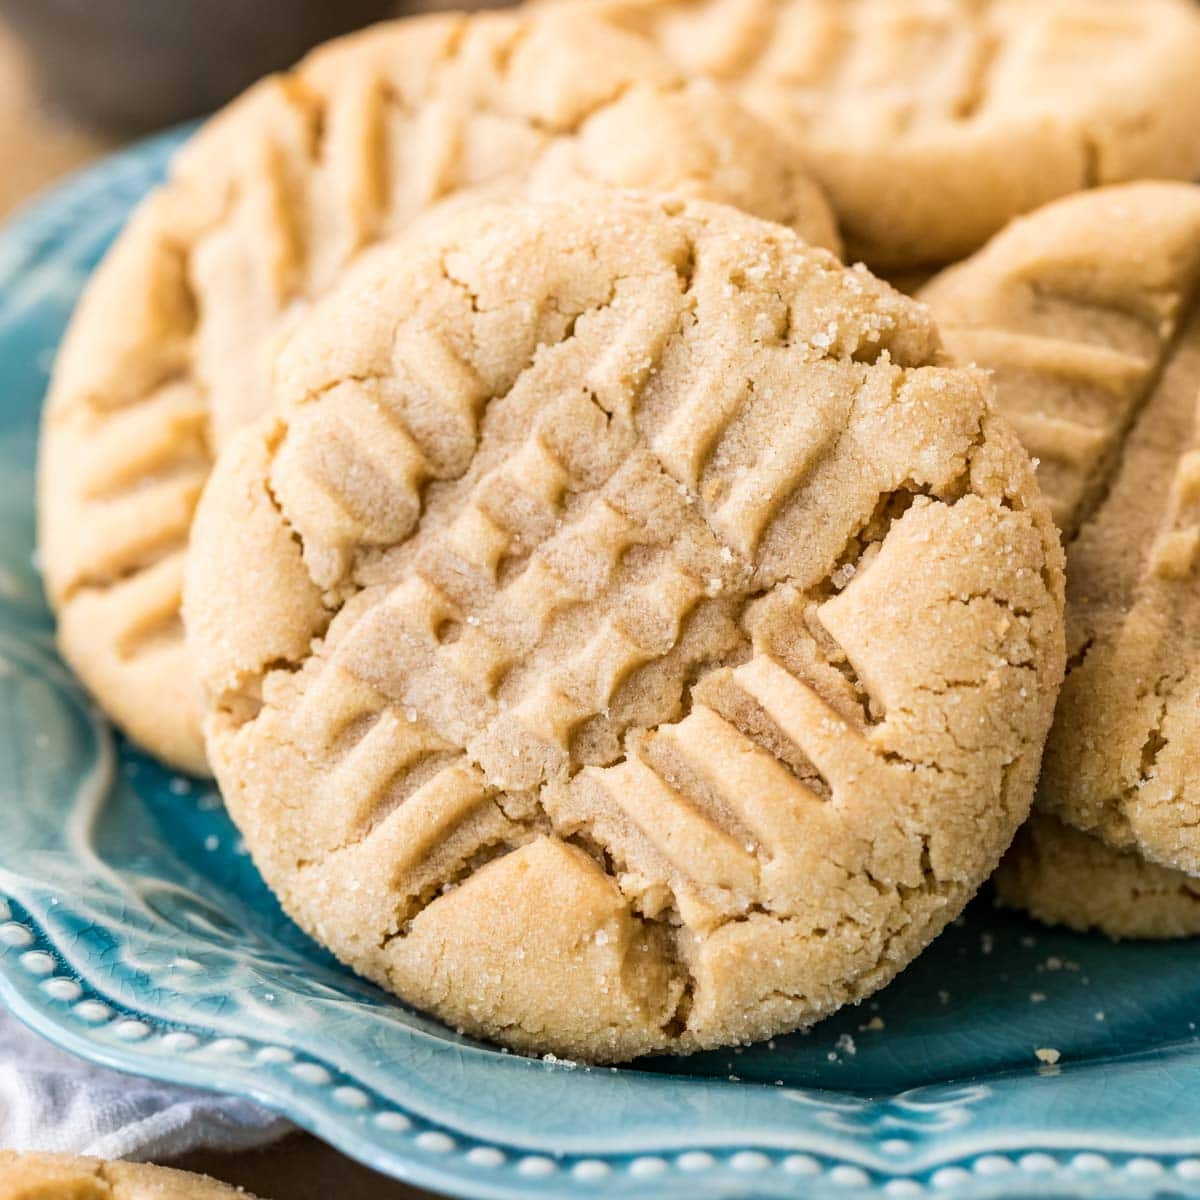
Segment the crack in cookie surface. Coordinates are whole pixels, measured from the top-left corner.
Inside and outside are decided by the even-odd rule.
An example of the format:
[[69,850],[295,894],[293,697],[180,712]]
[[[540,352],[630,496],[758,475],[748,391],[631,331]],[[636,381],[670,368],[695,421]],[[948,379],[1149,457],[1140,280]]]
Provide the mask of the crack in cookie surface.
[[443,16],[391,23],[322,48],[289,74],[266,80],[212,121],[180,154],[169,182],[140,208],[87,291],[57,364],[41,448],[40,539],[48,589],[59,614],[63,653],[127,733],[176,765],[203,772],[198,693],[178,628],[178,589],[192,515],[215,449],[267,406],[272,349],[290,324],[368,248],[408,227],[432,206],[481,189],[551,194],[587,181],[711,196],[794,225],[818,244],[837,246],[836,227],[825,200],[773,132],[713,86],[686,80],[648,45],[593,18],[549,14]]
[[[1200,841],[1194,815],[1200,799],[1200,760],[1196,759],[1200,634],[1195,574],[1200,554],[1200,303],[1200,190],[1190,185],[1129,185],[1058,203],[1014,226],[974,259],[945,273],[922,292],[942,325],[949,348],[963,361],[974,361],[995,371],[999,404],[1039,463],[1039,477],[1063,532],[1068,557],[1068,674],[1042,768],[1041,806],[1070,824],[1165,867],[1200,873]],[[1042,880],[1043,871],[1010,874],[1010,896],[1018,878]]]
[[[280,417],[231,444],[202,506],[189,570],[188,629],[212,699],[209,746],[219,779],[258,863],[291,912],[356,968],[454,1023],[516,1045],[603,1060],[752,1038],[811,1021],[886,979],[952,916],[987,873],[1023,815],[1061,664],[1059,544],[1014,439],[989,416],[987,387],[976,374],[937,366],[938,339],[922,310],[861,271],[847,271],[782,230],[719,208],[595,195],[580,207],[512,205],[461,213],[370,263],[297,329],[279,361]],[[421,410],[430,432],[378,453]],[[442,365],[418,380],[412,370],[435,335]],[[940,695],[924,687],[935,676],[954,683]]]

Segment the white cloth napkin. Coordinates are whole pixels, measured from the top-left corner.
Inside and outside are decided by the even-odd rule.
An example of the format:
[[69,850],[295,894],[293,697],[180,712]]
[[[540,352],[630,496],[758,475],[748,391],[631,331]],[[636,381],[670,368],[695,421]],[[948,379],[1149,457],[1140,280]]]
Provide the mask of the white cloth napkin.
[[67,1152],[109,1159],[169,1159],[196,1149],[240,1150],[268,1143],[291,1131],[290,1123],[249,1102],[109,1071],[69,1055],[33,1034],[0,1006],[0,1148]]

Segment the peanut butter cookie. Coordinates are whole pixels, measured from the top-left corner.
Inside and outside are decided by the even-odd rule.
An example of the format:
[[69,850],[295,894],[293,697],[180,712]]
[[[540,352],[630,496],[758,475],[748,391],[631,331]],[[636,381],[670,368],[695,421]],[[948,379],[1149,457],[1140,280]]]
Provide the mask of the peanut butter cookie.
[[802,0],[600,0],[599,8],[618,22],[648,34],[686,69],[725,82],[799,143],[805,162],[827,188],[842,223],[849,253],[881,271],[940,264],[970,255],[1010,219],[1078,189],[1142,178],[1192,178],[1200,174],[1200,8],[1190,0]]
[[1019,833],[994,878],[998,896],[1005,905],[1026,910],[1045,924],[1066,926],[1080,932],[1096,930],[1114,939],[1166,939],[1200,935],[1200,880],[1178,871],[1150,864],[1136,853],[1118,850],[1043,813],[1035,812]]
[[208,750],[228,805],[264,875],[295,919],[357,970],[458,1027],[520,1049],[605,1061],[755,1039],[810,1023],[885,984],[961,910],[1025,818],[1063,664],[1061,548],[1026,455],[992,409],[985,375],[940,365],[938,337],[925,308],[782,229],[723,206],[596,192],[571,204],[514,203],[452,214],[434,230],[378,252],[294,330],[276,365],[276,414],[227,446],[199,508],[186,580],[188,639],[209,695]]
[[153,1166],[43,1153],[21,1153],[0,1149],[0,1200],[254,1200],[247,1193],[212,1179],[186,1172]]
[[[1095,191],[1058,202],[1013,225],[972,259],[944,273],[922,292],[956,357],[994,370],[1000,406],[1040,465],[1037,472],[1068,547],[1068,674],[1047,746],[1039,792],[1040,810],[1152,863],[1200,876],[1200,598],[1196,570],[1200,554],[1200,446],[1196,424],[1200,385],[1200,187],[1156,182]],[[1019,881],[1048,874],[1052,857],[1044,850],[1037,872],[1012,871],[1005,895],[1014,900]],[[1073,847],[1072,871],[1105,857]],[[1081,923],[1096,903],[1078,888]],[[1073,893],[1062,889],[1058,919]]]
[[178,767],[204,771],[197,687],[186,654],[178,615],[191,514],[218,445],[259,412],[269,391],[267,366],[275,337],[366,247],[402,229],[436,202],[484,186],[550,193],[577,178],[720,199],[793,226],[818,244],[837,247],[830,208],[781,138],[710,83],[689,83],[641,39],[577,13],[440,16],[387,24],[321,49],[290,74],[266,80],[210,123],[177,159],[170,182],[140,208],[88,289],[59,357],[45,417],[40,478],[41,562],[58,617],[61,650],[106,710],[138,742]]

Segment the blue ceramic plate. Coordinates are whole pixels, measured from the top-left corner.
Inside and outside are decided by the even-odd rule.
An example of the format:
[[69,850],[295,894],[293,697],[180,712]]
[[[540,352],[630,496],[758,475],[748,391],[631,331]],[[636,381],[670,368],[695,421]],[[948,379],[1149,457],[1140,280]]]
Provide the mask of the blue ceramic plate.
[[[1200,1193],[1200,955],[1192,943],[1120,946],[1048,931],[993,910],[986,896],[886,993],[812,1031],[748,1049],[611,1070],[516,1058],[465,1040],[350,976],[286,920],[259,879],[214,790],[167,772],[114,737],[56,658],[32,555],[34,438],[51,358],[80,286],[135,202],[160,176],[177,135],[134,148],[73,180],[0,235],[0,871],[0,999],[37,1030],[77,1054],[117,1068],[250,1097],[276,1109],[378,1170],[439,1190],[470,1197],[693,1197],[1133,1196]],[[1040,1064],[1037,1048],[1059,1050],[1058,1066]]]

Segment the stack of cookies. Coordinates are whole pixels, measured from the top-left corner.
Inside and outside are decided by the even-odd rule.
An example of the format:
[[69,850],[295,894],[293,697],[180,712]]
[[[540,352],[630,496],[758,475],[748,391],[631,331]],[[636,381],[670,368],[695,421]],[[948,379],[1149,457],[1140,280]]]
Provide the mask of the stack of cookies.
[[807,1025],[881,987],[931,942],[997,867],[1001,899],[1045,919],[1125,937],[1200,932],[1200,611],[1195,584],[1200,545],[1200,190],[1183,181],[1200,172],[1200,5],[1169,0],[580,0],[500,13],[409,18],[334,43],[248,93],[199,132],[93,277],[60,354],[45,418],[40,479],[41,556],[66,658],[127,735],[178,769],[213,773],[262,874],[295,920],[357,971],[458,1028],[520,1050],[606,1062],[758,1039]]

